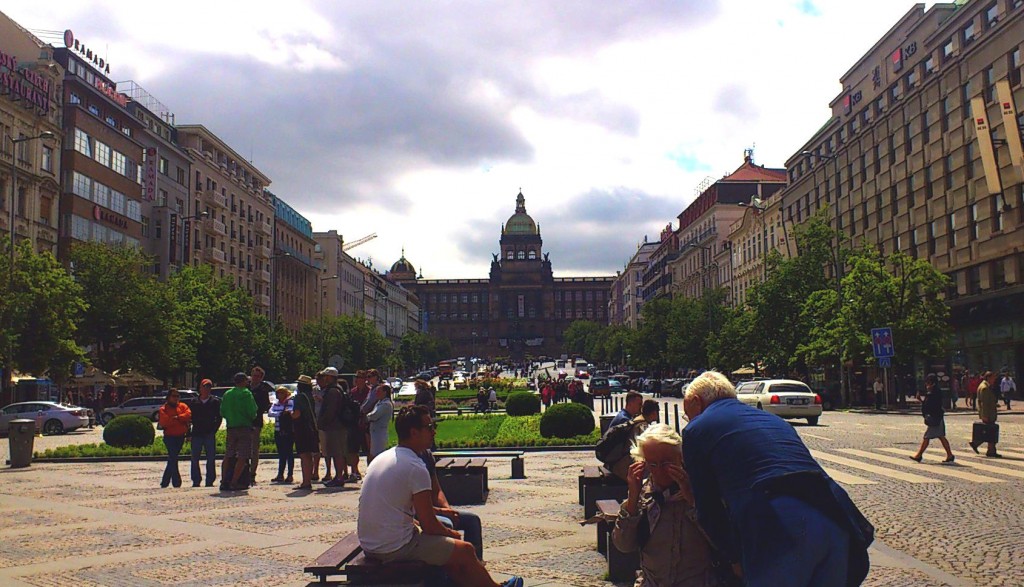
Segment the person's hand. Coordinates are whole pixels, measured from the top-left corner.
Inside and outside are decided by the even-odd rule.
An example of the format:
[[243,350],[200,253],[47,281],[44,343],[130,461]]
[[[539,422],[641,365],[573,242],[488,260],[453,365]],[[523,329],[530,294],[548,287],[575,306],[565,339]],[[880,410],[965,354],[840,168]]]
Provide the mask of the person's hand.
[[646,463],[643,461],[638,461],[631,464],[628,470],[627,476],[628,494],[629,499],[634,500],[638,498],[643,485],[643,481],[646,468]]
[[437,513],[442,516],[446,517],[451,520],[453,524],[458,524],[459,517],[457,512],[450,508],[437,508]]
[[688,474],[680,465],[673,464],[667,467],[667,472],[679,488],[679,492],[672,497],[672,501],[683,501],[692,504],[694,500]]
[[457,540],[462,540],[462,535],[457,531],[456,530],[445,527],[444,528],[446,531],[448,536]]

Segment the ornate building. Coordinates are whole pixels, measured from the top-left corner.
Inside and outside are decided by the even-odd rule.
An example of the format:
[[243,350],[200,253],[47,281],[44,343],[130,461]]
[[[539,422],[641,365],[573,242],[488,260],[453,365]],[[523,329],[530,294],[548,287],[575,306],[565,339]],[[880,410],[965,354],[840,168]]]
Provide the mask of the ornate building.
[[607,304],[613,277],[554,277],[548,254],[542,252],[542,241],[539,226],[526,212],[524,195],[520,192],[517,197],[515,212],[503,226],[499,243],[500,253],[492,255],[489,279],[417,279],[413,265],[403,256],[392,266],[389,276],[417,295],[420,301],[422,330],[450,339],[456,355],[507,356],[517,360],[526,356],[557,355],[562,353],[564,331],[573,320],[585,319],[608,324]]

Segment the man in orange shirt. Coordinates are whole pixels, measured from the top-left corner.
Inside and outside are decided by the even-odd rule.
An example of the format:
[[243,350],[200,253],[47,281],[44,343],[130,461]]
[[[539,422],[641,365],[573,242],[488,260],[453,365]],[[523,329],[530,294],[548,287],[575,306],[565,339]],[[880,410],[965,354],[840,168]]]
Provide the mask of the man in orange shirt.
[[161,483],[161,488],[166,488],[170,483],[176,488],[181,486],[182,482],[178,466],[178,458],[182,449],[191,419],[191,413],[189,407],[179,401],[180,397],[176,388],[168,391],[166,403],[160,408],[158,418],[160,427],[164,430],[163,440],[168,453],[167,462]]

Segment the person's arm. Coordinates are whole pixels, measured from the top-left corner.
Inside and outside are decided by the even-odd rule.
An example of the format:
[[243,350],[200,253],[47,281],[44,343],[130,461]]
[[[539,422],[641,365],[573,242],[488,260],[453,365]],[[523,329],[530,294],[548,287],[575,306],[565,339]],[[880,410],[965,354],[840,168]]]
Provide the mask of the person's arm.
[[373,422],[382,419],[385,415],[386,409],[382,408],[385,402],[379,401],[366,415],[367,421]]
[[257,416],[260,412],[256,402],[251,393],[244,399],[246,400],[244,406],[246,415],[248,420],[255,420]]
[[431,498],[431,489],[413,494],[412,498],[417,520],[423,533],[429,535],[447,536],[452,538],[461,539],[461,535],[457,532],[449,529],[442,525],[437,518]]
[[192,413],[190,409],[187,404],[182,403],[178,405],[180,405],[183,409],[182,413],[180,414],[180,418],[184,420],[186,425],[190,424],[192,417]]
[[166,404],[160,408],[158,414],[158,418],[159,424],[161,428],[165,429],[173,422],[177,415],[176,411],[173,415],[167,408],[166,410],[167,404]]
[[685,465],[690,477],[691,487],[700,525],[705,531],[713,545],[732,562],[738,560],[730,536],[728,514],[722,501],[715,475],[699,437],[692,432],[688,434],[684,431],[683,449]]

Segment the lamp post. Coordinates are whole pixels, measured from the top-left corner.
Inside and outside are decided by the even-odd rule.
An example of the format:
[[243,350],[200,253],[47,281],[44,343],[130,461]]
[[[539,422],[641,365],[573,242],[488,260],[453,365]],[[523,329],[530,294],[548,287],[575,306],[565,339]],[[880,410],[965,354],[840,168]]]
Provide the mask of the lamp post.
[[[843,264],[840,258],[840,222],[839,199],[841,191],[838,158],[834,155],[829,154],[813,153],[809,151],[802,151],[800,155],[809,156],[815,156],[819,159],[831,160],[833,162],[834,174],[835,197],[832,203],[834,207],[835,235],[835,247],[833,256],[836,294],[836,316],[841,316],[843,304],[842,288]],[[844,378],[842,343],[839,341],[837,351],[837,365],[840,376],[840,394],[847,402],[848,385]]]
[[[8,279],[8,292],[14,293],[15,252],[16,246],[15,212],[17,203],[17,148],[19,144],[37,140],[52,140],[57,135],[50,131],[45,131],[36,136],[15,138],[9,135],[8,137],[12,144],[11,163],[11,194],[9,214],[10,260]],[[13,357],[14,347],[13,336],[9,337],[8,352],[3,379],[5,386],[9,381],[10,400],[14,402],[13,383]],[[10,328],[14,329],[13,312],[8,312],[11,316]]]
[[339,275],[335,274],[335,275],[323,277],[318,276],[318,295],[320,299],[319,310],[320,334],[320,344],[321,364],[325,364],[326,360],[326,354],[324,350],[325,342],[325,335],[324,314],[323,310],[325,294],[323,290],[323,282],[338,279]]

